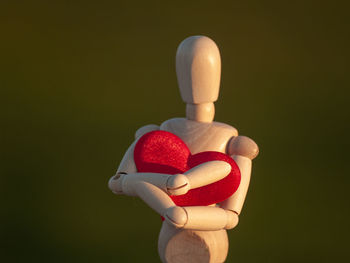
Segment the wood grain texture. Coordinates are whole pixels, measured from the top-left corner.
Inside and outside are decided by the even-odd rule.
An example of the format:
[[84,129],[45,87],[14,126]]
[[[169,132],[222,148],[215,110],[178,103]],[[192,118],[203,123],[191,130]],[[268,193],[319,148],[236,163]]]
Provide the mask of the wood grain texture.
[[194,154],[205,151],[216,151],[226,153],[226,149],[228,141],[233,137],[238,135],[238,131],[233,127],[223,123],[217,122],[208,123],[198,122],[190,120],[183,118],[176,118],[165,121],[160,126],[161,130],[172,132],[183,140],[189,148],[192,154]]
[[221,263],[225,261],[228,251],[228,239],[226,230],[208,231],[198,231],[179,229],[173,227],[164,221],[161,229],[158,242],[158,251],[162,262],[181,263],[191,262],[200,263]]
[[[207,231],[196,230],[192,229],[183,229],[180,231],[176,231],[169,225],[163,227],[159,237],[159,252],[162,260],[169,263],[180,262],[224,262],[228,252],[228,241],[225,227],[228,223],[228,219],[224,209],[203,212],[204,210],[194,208],[189,210],[188,219],[190,221],[189,228],[197,227],[202,224],[206,227]],[[193,121],[181,118],[175,118],[167,121],[161,124],[160,129],[168,131],[180,137],[186,144],[193,154],[204,151],[217,151],[226,153],[227,145],[231,138],[238,135],[237,129],[225,124],[216,122],[206,123]]]
[[[158,251],[162,262],[171,263],[203,262],[220,263],[225,261],[228,251],[228,240],[226,230],[234,228],[238,223],[238,216],[241,212],[249,185],[251,172],[252,160],[260,152],[254,141],[244,136],[238,136],[238,132],[234,127],[214,121],[215,110],[214,103],[218,99],[221,73],[221,60],[219,50],[215,43],[210,38],[203,36],[193,36],[186,39],[179,45],[176,56],[176,72],[181,96],[186,105],[186,118],[176,118],[165,121],[159,126],[153,124],[142,127],[135,134],[136,141],[129,147],[118,169],[118,173],[134,173],[130,175],[117,175],[116,179],[111,179],[109,185],[113,192],[117,193],[124,192],[128,194],[138,196],[164,218],[158,241]],[[221,203],[210,206],[188,206],[182,207],[176,206],[168,194],[175,193],[179,188],[178,194],[186,193],[191,187],[198,187],[221,179],[226,168],[222,166],[220,162],[210,162],[202,164],[183,174],[170,176],[158,174],[151,174],[148,179],[142,176],[138,176],[133,154],[137,140],[146,133],[158,129],[172,133],[181,138],[192,154],[208,151],[214,151],[229,154],[236,162],[241,172],[241,182],[236,192],[230,197]],[[181,189],[180,185],[186,185],[187,188]]]

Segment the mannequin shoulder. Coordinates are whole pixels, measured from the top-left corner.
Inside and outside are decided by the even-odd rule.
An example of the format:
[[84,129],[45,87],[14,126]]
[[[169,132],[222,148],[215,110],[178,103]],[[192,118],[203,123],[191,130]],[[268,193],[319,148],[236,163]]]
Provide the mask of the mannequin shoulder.
[[160,126],[160,130],[174,131],[195,132],[199,130],[206,133],[222,132],[234,134],[232,135],[237,137],[238,133],[237,129],[229,125],[219,122],[212,122],[208,123],[200,122],[189,120],[185,118],[173,118],[163,122]]

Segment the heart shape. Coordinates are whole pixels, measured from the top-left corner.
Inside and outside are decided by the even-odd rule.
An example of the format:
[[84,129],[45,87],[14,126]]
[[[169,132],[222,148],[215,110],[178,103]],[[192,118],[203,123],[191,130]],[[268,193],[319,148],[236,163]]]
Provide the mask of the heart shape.
[[220,152],[210,151],[202,152],[192,155],[186,144],[177,136],[169,132],[157,130],[147,133],[140,138],[136,144],[134,151],[134,159],[138,172],[149,172],[171,174],[183,173],[192,168],[202,163],[215,160],[225,161],[230,164],[232,168],[230,173],[225,177],[218,181],[205,186],[189,190],[186,194],[177,196],[170,196],[176,205],[181,206],[204,206],[222,202],[233,194],[237,189],[240,183],[241,177],[239,168],[233,159],[229,156]]

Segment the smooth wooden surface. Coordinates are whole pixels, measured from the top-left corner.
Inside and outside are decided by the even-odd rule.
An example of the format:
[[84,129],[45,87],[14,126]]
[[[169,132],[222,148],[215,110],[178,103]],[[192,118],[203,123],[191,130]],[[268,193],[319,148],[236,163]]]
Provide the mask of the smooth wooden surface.
[[166,222],[163,222],[158,241],[158,251],[162,262],[180,263],[193,262],[204,263],[202,262],[215,263],[220,263],[225,261],[228,251],[228,238],[225,230],[209,231],[196,231],[174,228]]
[[191,169],[184,173],[188,179],[190,187],[190,189],[192,189],[207,185],[213,183],[222,179],[227,176],[230,172],[231,171],[231,167],[227,162],[221,161],[211,161],[204,163],[197,166]]
[[186,174],[174,174],[176,175],[169,176],[167,182],[167,192],[171,195],[182,195],[187,193],[191,188],[190,184],[189,179]]
[[154,124],[148,124],[150,125],[146,125],[138,129],[135,133],[135,139],[136,139],[147,133],[152,131],[159,130],[159,126]]
[[183,207],[187,215],[187,221],[183,227],[184,229],[209,231],[225,229],[232,228],[231,226],[238,224],[238,218],[236,214],[228,210],[226,210],[220,207],[212,206],[191,206],[189,207]]
[[121,186],[122,184],[122,192],[127,195],[133,196],[137,196],[138,192],[136,191],[135,190],[135,184],[137,184],[141,182],[144,182],[149,183],[155,186],[161,190],[167,193],[167,182],[170,175],[166,174],[156,173],[132,173],[130,174],[122,175],[121,179],[118,179],[122,181]]
[[[112,177],[109,182],[109,186],[112,191],[118,194],[123,194],[133,196],[137,196],[137,191],[135,191],[135,184],[142,182],[149,183],[156,186],[161,190],[170,195],[179,195],[186,194],[188,190],[196,188],[210,184],[220,180],[227,176],[231,170],[231,166],[227,163],[223,161],[208,161],[210,162],[203,163],[187,171],[183,174],[176,174],[172,175],[159,173],[134,172],[127,169],[117,172],[116,176]],[[124,161],[127,165],[133,168],[134,166],[133,159]]]
[[[159,236],[158,249],[162,261],[167,263],[184,262],[208,262],[217,263],[225,261],[228,251],[228,240],[226,230],[234,228],[238,223],[238,216],[242,209],[249,184],[251,171],[251,161],[258,153],[258,147],[252,140],[244,136],[238,136],[238,132],[233,126],[213,121],[215,110],[213,102],[217,100],[220,81],[220,55],[217,46],[211,39],[201,36],[195,36],[185,39],[179,46],[176,57],[176,69],[181,96],[186,103],[186,118],[176,118],[165,121],[159,126],[153,124],[144,126],[137,131],[135,135],[136,140],[130,147],[122,160],[115,178],[110,180],[109,186],[114,193],[120,193],[138,196],[165,219]],[[147,132],[158,129],[170,132],[181,138],[193,154],[205,151],[215,151],[229,154],[237,163],[241,172],[241,183],[235,194],[220,204],[209,206],[177,207],[168,195],[186,193],[189,189],[203,186],[222,179],[231,169],[227,164],[221,161],[208,162],[195,167],[181,175],[148,174],[148,178],[137,172],[133,158],[133,149],[138,138]]]
[[218,48],[214,41],[207,37],[203,36],[193,36],[187,38],[181,42],[178,48],[176,56],[176,69],[178,82],[182,98],[187,103],[198,104],[202,103],[213,102],[217,100],[219,92],[221,72],[221,62],[220,53]]
[[234,194],[230,197],[221,203],[220,206],[225,209],[231,210],[237,213],[238,214],[240,214],[243,206],[248,189],[250,181],[252,162],[250,158],[242,156],[236,155],[237,156],[233,156],[233,158],[236,162],[240,169],[241,173],[241,180],[240,185]]
[[194,154],[212,149],[210,150],[226,153],[227,145],[228,141],[233,137],[238,135],[238,131],[234,127],[218,122],[206,123],[189,120],[185,118],[176,118],[165,121],[160,126],[160,130],[165,130],[173,133],[182,139],[186,143],[190,150],[192,154]]
[[240,215],[245,200],[249,185],[250,181],[252,162],[251,160],[255,158],[259,154],[259,149],[255,142],[251,139],[245,136],[238,136],[231,139],[228,144],[227,149],[228,154],[230,154],[237,164],[240,169],[241,175],[241,180],[240,185],[236,192],[229,198],[221,203],[220,206],[226,209],[231,210]]
[[137,142],[137,140],[135,140],[127,150],[124,156],[121,161],[117,170],[117,174],[120,173],[136,173],[137,171],[133,156],[134,154],[134,149]]
[[[229,141],[239,134],[236,129],[228,125],[216,122],[206,123],[189,120],[181,118],[176,118],[167,121],[161,124],[160,129],[171,132],[180,137],[187,145],[193,154],[204,151],[217,151],[226,153]],[[181,243],[180,239],[192,240],[188,245],[190,251],[202,251],[201,259],[204,262],[223,262],[224,260],[218,261],[211,256],[220,253],[226,256],[228,251],[223,252],[223,248],[228,248],[228,240],[217,235],[206,233],[204,236],[202,232],[196,232],[204,229],[194,230],[196,228],[186,231],[185,229],[180,232],[172,232],[175,236],[169,239],[162,237],[162,235],[168,235],[166,230],[161,231],[160,236],[161,240],[168,240],[168,244],[158,249],[162,254],[167,256],[162,258],[171,258],[169,259],[180,258],[186,262],[191,262],[194,256],[176,249],[176,244]],[[194,208],[188,213],[189,223],[183,227],[197,227],[202,223],[208,233],[219,228],[224,231],[225,227],[231,223],[231,228],[235,226],[238,222],[238,216],[233,216],[229,224],[228,214],[222,213],[225,209],[211,211],[203,214],[203,210]],[[221,244],[220,252],[213,244]],[[203,259],[204,255],[207,255],[207,259]],[[196,242],[193,241],[192,238],[187,239],[192,236]],[[207,254],[203,251],[211,251]],[[166,262],[177,262],[175,261],[163,261]],[[246,188],[241,188],[243,192]],[[203,215],[208,215],[205,219]],[[237,223],[232,223],[235,219]],[[226,224],[222,223],[226,220]],[[197,238],[199,234],[201,238]],[[166,229],[172,228],[170,226]]]
[[[153,209],[176,227],[182,227],[187,229],[204,230],[217,230],[227,228],[228,225],[232,225],[234,218],[226,213],[224,209],[216,207],[188,207],[180,208],[175,205],[168,194],[184,194],[189,190],[215,182],[225,177],[231,171],[231,166],[225,162],[221,161],[211,161],[199,165],[187,171],[184,175],[178,174],[172,175],[157,173],[130,173],[130,171],[120,172],[109,181],[109,186],[112,191],[117,194],[123,194],[131,196],[138,196]],[[174,178],[180,177],[185,179],[185,187],[186,191],[182,191],[184,182],[181,180],[168,180]],[[131,160],[126,163],[134,162]],[[169,189],[175,189],[170,192]]]
[[191,103],[187,103],[186,108],[186,119],[191,120],[199,122],[204,122],[211,123],[214,119],[215,112],[215,108],[214,103],[210,102],[206,102],[208,103],[195,104]]
[[231,166],[227,163],[223,161],[210,161],[199,165],[187,171],[183,174],[178,174],[169,176],[166,185],[167,189],[166,190],[169,194],[176,195],[180,195],[185,194],[191,189],[193,189],[213,183],[222,179],[228,175],[231,170]]
[[236,136],[238,137],[233,137],[229,142],[227,148],[227,153],[230,155],[238,155],[242,156],[247,157],[252,160],[258,155],[259,151],[259,149],[256,143],[251,139],[245,136]]

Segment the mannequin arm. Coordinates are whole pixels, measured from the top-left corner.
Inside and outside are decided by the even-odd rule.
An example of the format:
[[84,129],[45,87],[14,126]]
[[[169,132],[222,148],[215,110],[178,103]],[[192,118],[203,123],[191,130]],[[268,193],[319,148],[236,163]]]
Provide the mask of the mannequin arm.
[[137,169],[134,160],[134,149],[137,142],[140,137],[145,134],[151,131],[158,130],[159,130],[159,126],[152,124],[148,125],[146,125],[138,129],[135,133],[135,140],[128,149],[124,155],[117,170],[117,171],[116,175],[111,178],[110,179],[108,185],[112,192],[116,194],[123,194],[121,187],[121,182],[121,181],[123,181],[118,179],[122,179],[123,175],[131,173],[136,173]]
[[240,185],[236,192],[232,196],[221,203],[220,206],[225,209],[233,211],[239,215],[242,209],[248,189],[250,180],[251,172],[252,160],[257,156],[259,151],[258,147],[254,141],[247,137],[243,136],[232,137],[228,144],[227,152],[236,162],[240,169],[241,175],[241,180]]
[[181,207],[186,215],[186,221],[181,228],[186,229],[197,230],[212,231],[224,229],[231,229],[235,227],[238,223],[238,215],[232,211],[223,209],[219,207],[211,206],[189,206],[187,207]]
[[180,195],[185,194],[191,189],[198,188],[218,181],[222,179],[228,175],[231,170],[231,166],[227,162],[221,161],[209,161],[196,166],[182,174],[179,174],[171,176],[168,181],[168,190],[169,194],[174,195]]

